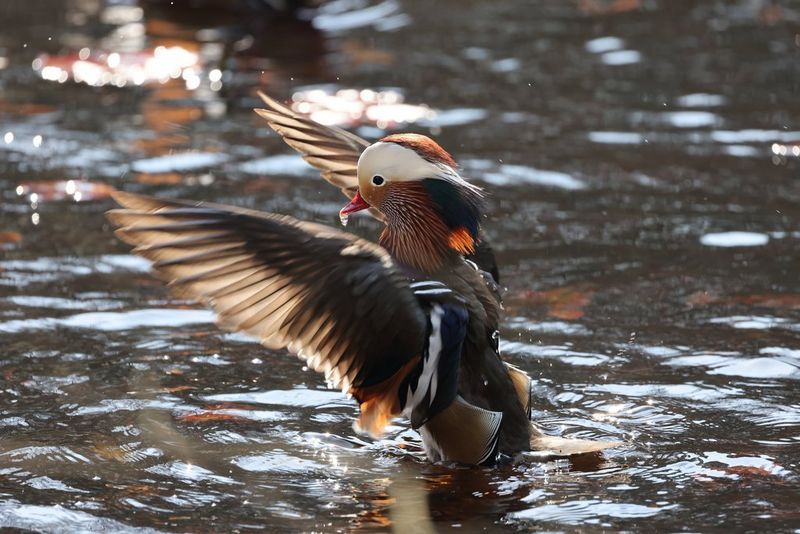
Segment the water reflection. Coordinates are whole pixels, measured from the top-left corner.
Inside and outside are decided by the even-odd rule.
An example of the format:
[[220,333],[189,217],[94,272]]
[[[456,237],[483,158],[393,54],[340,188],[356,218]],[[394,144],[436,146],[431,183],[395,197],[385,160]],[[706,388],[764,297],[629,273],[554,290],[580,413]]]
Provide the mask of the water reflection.
[[[107,85],[123,87],[129,84],[137,86],[156,83],[164,84],[173,79],[183,79],[187,89],[193,90],[198,88],[201,82],[196,70],[202,67],[196,54],[178,46],[169,47],[159,46],[150,51],[121,54],[117,52],[93,51],[87,47],[83,48],[76,54],[69,54],[58,56],[43,55],[35,59],[32,64],[33,69],[45,80],[64,83],[69,80],[97,87]],[[218,82],[218,86],[210,85],[211,90],[221,89],[220,76],[211,75],[219,71],[211,71],[208,76],[211,83]]]
[[[791,80],[797,11],[774,2],[673,2],[603,1],[463,5],[355,0],[306,3],[291,16],[248,8],[254,2],[203,2],[204,9],[186,9],[161,1],[34,0],[0,5],[0,192],[0,371],[4,380],[0,393],[0,526],[41,530],[158,530],[350,530],[637,529],[794,528],[799,412],[800,291],[796,275],[798,146],[797,101]],[[251,113],[259,87],[312,117],[374,139],[399,128],[433,134],[461,161],[465,174],[490,190],[491,217],[485,225],[498,250],[507,290],[501,348],[507,358],[534,376],[534,419],[550,435],[622,439],[628,445],[603,457],[554,462],[532,455],[499,469],[452,469],[425,463],[417,435],[398,424],[380,441],[363,440],[350,428],[357,406],[286,355],[270,352],[245,336],[220,332],[207,311],[168,297],[146,263],[117,248],[101,216],[113,188],[234,203],[334,224],[341,199]],[[360,220],[354,230],[373,236],[372,222]]]

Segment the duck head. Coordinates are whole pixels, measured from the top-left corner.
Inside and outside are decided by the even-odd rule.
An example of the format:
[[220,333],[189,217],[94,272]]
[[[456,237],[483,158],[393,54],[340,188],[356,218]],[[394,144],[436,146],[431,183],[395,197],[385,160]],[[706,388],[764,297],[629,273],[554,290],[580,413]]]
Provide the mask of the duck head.
[[450,259],[473,252],[477,243],[483,203],[482,190],[464,180],[459,174],[454,159],[432,139],[420,134],[394,134],[384,138],[365,149],[358,162],[359,191],[339,213],[343,219],[352,213],[373,207],[382,213],[386,226],[380,238],[381,245],[388,249],[399,261],[407,266],[423,272],[436,272]]

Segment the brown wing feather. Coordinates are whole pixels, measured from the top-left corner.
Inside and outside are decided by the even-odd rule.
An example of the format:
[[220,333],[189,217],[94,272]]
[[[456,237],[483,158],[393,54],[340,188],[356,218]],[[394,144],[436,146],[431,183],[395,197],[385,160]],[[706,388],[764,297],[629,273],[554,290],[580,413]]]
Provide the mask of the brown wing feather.
[[340,188],[351,199],[358,189],[357,162],[364,149],[369,146],[369,142],[355,135],[337,127],[323,125],[307,117],[300,115],[261,92],[257,93],[264,102],[268,109],[255,109],[256,113],[263,117],[274,130],[281,135],[286,143],[303,155],[304,159],[319,170],[326,180]]
[[[262,92],[257,93],[268,108],[253,110],[266,120],[270,127],[278,133],[288,145],[298,151],[309,164],[320,170],[322,177],[334,186],[339,187],[348,198],[352,198],[358,190],[357,164],[362,151],[371,144],[363,138],[337,127],[324,125],[294,112]],[[382,221],[383,217],[376,209],[369,209],[370,215]]]
[[124,209],[110,210],[106,216],[119,227],[117,236],[136,247],[133,251],[153,261],[155,270],[177,294],[203,301],[215,310],[223,328],[251,333],[269,347],[285,347],[299,355],[337,387],[350,392],[384,382],[423,351],[427,321],[407,282],[382,247],[329,227],[300,221],[289,217],[218,205],[159,199],[118,192],[113,197]]

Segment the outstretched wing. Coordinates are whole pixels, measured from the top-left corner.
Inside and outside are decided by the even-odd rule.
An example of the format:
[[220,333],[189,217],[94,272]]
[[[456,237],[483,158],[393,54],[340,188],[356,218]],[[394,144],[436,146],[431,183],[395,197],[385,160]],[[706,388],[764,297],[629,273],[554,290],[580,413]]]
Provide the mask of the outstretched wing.
[[119,192],[113,196],[124,209],[109,210],[107,217],[120,228],[115,232],[124,241],[137,247],[133,251],[153,261],[155,272],[167,281],[174,293],[206,302],[218,315],[220,325],[231,330],[244,331],[260,339],[266,346],[289,348],[338,387],[355,395],[360,401],[359,392],[369,390],[389,416],[395,409],[396,392],[385,391],[385,385],[398,383],[419,359],[426,341],[427,320],[408,283],[383,248],[344,232],[321,225],[302,222],[289,217],[218,205],[159,199]]
[[370,143],[358,136],[337,127],[323,125],[307,117],[300,115],[261,92],[257,93],[268,108],[254,110],[266,120],[271,128],[281,135],[285,142],[300,153],[307,162],[319,170],[324,179],[341,189],[351,199],[358,190],[357,165],[360,155]]

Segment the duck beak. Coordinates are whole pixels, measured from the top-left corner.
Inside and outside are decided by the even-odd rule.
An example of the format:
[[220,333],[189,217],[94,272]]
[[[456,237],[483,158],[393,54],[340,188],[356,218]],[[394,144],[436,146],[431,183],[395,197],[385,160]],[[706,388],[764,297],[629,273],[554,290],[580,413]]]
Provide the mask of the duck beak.
[[342,208],[339,213],[340,220],[343,226],[347,226],[348,219],[350,214],[367,209],[371,207],[361,196],[359,192],[356,192],[355,196],[351,199],[350,203]]

